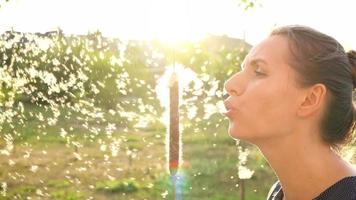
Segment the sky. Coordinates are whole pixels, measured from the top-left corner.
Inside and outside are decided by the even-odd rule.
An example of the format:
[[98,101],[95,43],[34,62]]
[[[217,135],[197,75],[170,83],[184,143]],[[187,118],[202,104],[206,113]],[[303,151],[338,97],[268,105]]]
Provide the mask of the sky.
[[340,0],[336,1],[324,0],[257,0],[262,5],[245,12],[239,4],[240,0],[99,0],[11,0],[6,3],[0,0],[0,33],[12,28],[16,31],[29,32],[44,32],[54,30],[59,27],[67,34],[85,34],[89,31],[99,30],[106,36],[124,39],[158,39],[169,42],[175,42],[183,40],[199,40],[207,34],[224,35],[244,39],[253,46],[266,37],[273,27],[291,24],[297,24],[309,26],[334,37],[347,49],[356,49],[356,28],[354,19],[356,19],[356,1],[350,0]]

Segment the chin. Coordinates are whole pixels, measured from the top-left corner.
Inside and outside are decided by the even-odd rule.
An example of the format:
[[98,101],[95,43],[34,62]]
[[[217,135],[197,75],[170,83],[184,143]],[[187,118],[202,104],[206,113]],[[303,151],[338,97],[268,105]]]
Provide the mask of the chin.
[[232,137],[233,139],[246,140],[249,138],[247,137],[251,137],[251,135],[246,135],[248,134],[243,131],[239,130],[235,127],[232,125],[230,125],[229,128],[228,132],[231,138]]
[[252,144],[255,144],[254,140],[255,141],[257,141],[261,139],[254,133],[250,131],[246,131],[235,128],[237,127],[229,126],[229,131],[228,129],[229,136],[235,140],[242,140],[248,142]]

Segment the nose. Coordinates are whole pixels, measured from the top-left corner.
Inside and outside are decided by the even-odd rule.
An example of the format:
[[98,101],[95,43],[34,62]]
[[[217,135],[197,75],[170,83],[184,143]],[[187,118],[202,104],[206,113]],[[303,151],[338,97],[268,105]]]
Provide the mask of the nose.
[[244,89],[243,83],[241,75],[241,72],[238,72],[231,77],[225,82],[224,87],[225,91],[231,96],[238,96],[242,94]]

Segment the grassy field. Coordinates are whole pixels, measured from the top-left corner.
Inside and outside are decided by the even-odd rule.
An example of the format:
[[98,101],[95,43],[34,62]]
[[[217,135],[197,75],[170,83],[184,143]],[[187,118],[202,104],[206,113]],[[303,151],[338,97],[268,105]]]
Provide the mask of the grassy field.
[[[16,130],[16,134],[12,133],[9,128],[3,127],[0,145],[0,188],[0,199],[49,199],[68,200],[91,199],[173,199],[172,184],[166,165],[166,150],[165,146],[166,134],[165,128],[160,126],[143,129],[128,129],[124,127],[120,127],[108,134],[101,131],[93,137],[87,137],[93,134],[72,119],[60,118],[55,125],[43,127],[40,121],[35,119],[26,121],[23,125],[15,125],[11,130]],[[183,161],[181,172],[183,177],[182,186],[182,199],[196,200],[207,199],[226,200],[239,199],[240,189],[236,166],[238,157],[236,142],[229,137],[226,132],[226,127],[222,126],[216,129],[214,134],[204,131],[191,133],[184,131],[182,136],[183,148]],[[265,198],[270,186],[276,179],[268,165],[256,148],[247,144],[243,144],[251,151],[247,166],[255,172],[251,179],[245,181],[246,193],[246,200],[261,200]],[[5,137],[7,133],[13,134],[13,148],[7,149]],[[96,123],[94,127],[104,129],[106,124]],[[70,130],[64,138],[62,129]]]

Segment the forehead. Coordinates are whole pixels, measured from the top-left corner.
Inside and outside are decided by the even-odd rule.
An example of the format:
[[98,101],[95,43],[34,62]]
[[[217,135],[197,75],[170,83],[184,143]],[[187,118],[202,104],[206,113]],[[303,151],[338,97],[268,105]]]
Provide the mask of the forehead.
[[270,36],[251,49],[251,50],[245,59],[245,62],[249,62],[249,61],[257,59],[261,59],[265,61],[270,65],[275,67],[279,67],[282,65],[286,65],[288,56],[289,54],[289,48],[287,39],[281,36]]

